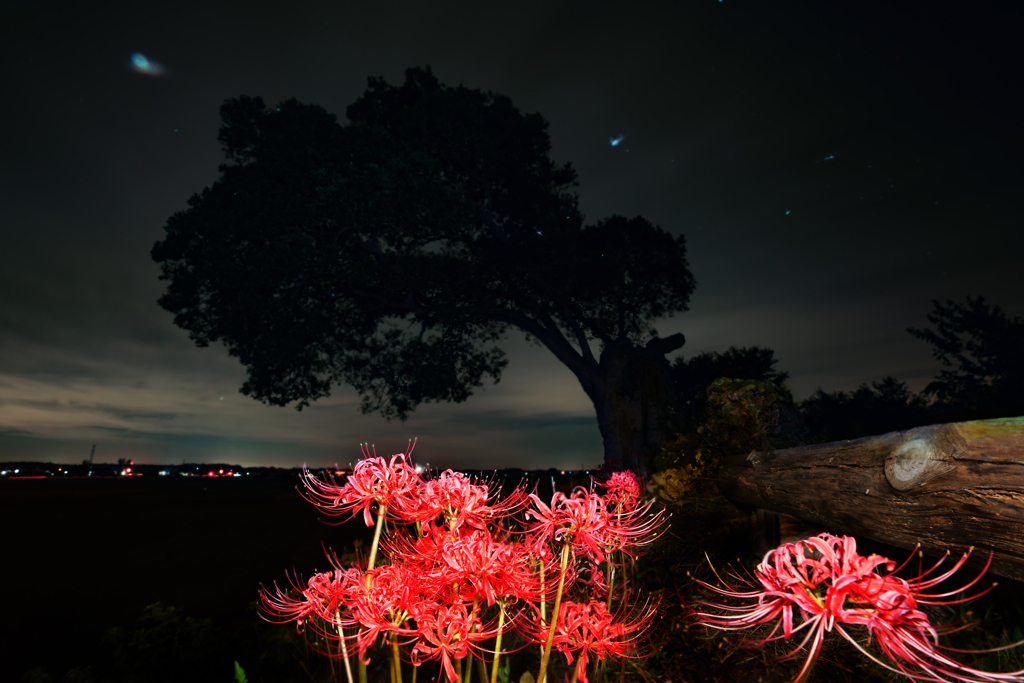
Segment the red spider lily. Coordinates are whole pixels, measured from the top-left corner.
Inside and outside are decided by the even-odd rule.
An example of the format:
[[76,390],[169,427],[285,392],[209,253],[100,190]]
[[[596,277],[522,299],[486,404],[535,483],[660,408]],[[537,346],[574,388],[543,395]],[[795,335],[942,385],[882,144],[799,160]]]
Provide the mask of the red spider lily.
[[[294,584],[294,591],[303,597],[297,598],[282,590],[275,583],[275,595],[261,587],[260,594],[260,602],[267,613],[279,619],[279,624],[295,620],[300,630],[309,617],[317,617],[331,623],[336,623],[335,615],[345,603],[350,589],[354,582],[358,582],[361,573],[356,570],[343,571],[337,570],[327,573],[319,573],[310,578],[307,585],[303,587]],[[334,637],[332,633],[324,633],[321,628],[316,630],[328,638]]]
[[353,517],[361,510],[367,527],[375,525],[370,509],[376,503],[378,512],[387,511],[397,500],[401,501],[416,491],[421,481],[414,468],[407,464],[406,459],[413,449],[414,443],[405,453],[395,454],[389,463],[382,457],[368,457],[358,462],[344,485],[338,486],[331,477],[330,483],[321,481],[311,474],[304,467],[302,478],[305,490],[302,495],[323,512],[330,515],[340,515],[350,511]]
[[442,517],[452,534],[457,533],[462,525],[467,523],[476,528],[486,528],[487,507],[486,503],[489,493],[487,486],[472,483],[471,479],[460,473],[448,469],[437,478],[426,482],[421,486],[415,498],[408,499],[399,513],[405,520],[431,523]]
[[386,565],[365,573],[350,585],[348,606],[351,611],[351,619],[344,620],[344,625],[358,625],[362,627],[357,635],[357,644],[361,661],[370,662],[365,657],[366,650],[374,644],[381,633],[392,632],[401,636],[415,635],[415,631],[406,625],[410,620],[435,604],[423,593],[418,574],[402,565]]
[[640,548],[654,542],[664,531],[664,510],[659,510],[655,513],[649,512],[655,502],[652,498],[642,504],[635,505],[631,510],[609,516],[608,524],[607,547],[608,551],[619,550],[628,556],[635,558],[640,554]]
[[498,489],[497,485],[476,483],[461,473],[447,470],[437,478],[425,482],[419,489],[415,497],[407,497],[400,500],[400,506],[394,513],[405,521],[426,522],[432,526],[440,517],[453,536],[465,525],[475,529],[486,530],[498,524],[502,519],[514,514],[524,507],[528,502],[521,486],[502,499],[497,499]]
[[529,552],[524,546],[494,541],[488,533],[475,532],[443,545],[441,557],[446,566],[453,571],[457,581],[466,581],[474,588],[474,597],[482,598],[489,605],[493,605],[499,597],[535,599],[540,595],[541,589],[529,564]]
[[[535,613],[560,616],[542,620],[546,639],[559,638],[542,649],[542,670],[556,647],[585,668],[587,657],[625,654],[632,634],[649,616],[619,625],[608,614],[609,605],[602,601],[600,610],[582,602],[567,611],[559,607],[591,563],[591,581],[579,588],[609,591],[598,567],[611,552],[648,541],[662,520],[660,514],[650,514],[651,502],[638,506],[636,479],[622,473],[607,484],[608,497],[578,487],[570,496],[555,494],[550,508],[517,486],[510,496],[500,497],[496,485],[480,483],[452,470],[425,482],[407,462],[412,447],[388,460],[367,452],[343,485],[303,472],[304,497],[326,514],[356,516],[361,510],[367,526],[378,525],[368,558],[356,557],[358,568],[344,569],[340,558],[327,552],[336,571],[318,575],[289,591],[261,592],[261,601],[270,619],[308,624],[322,636],[358,651],[361,679],[365,680],[366,655],[381,635],[391,646],[395,678],[400,677],[402,649],[417,667],[423,659],[439,659],[449,679],[457,679],[457,660],[493,651],[492,678],[497,674],[503,629],[532,632]],[[537,508],[527,512],[526,541],[509,542],[516,516],[533,499]],[[498,604],[496,619],[497,627],[482,623],[485,610]],[[401,523],[391,534],[382,534],[385,518]],[[390,564],[375,567],[379,547]],[[494,637],[493,649],[481,649],[480,641]],[[408,525],[417,522],[415,535]]]
[[640,486],[633,471],[614,472],[607,482],[598,484],[606,489],[605,498],[612,507],[613,512],[617,510],[628,511],[635,507],[640,497]]
[[550,508],[534,494],[529,495],[537,508],[526,511],[526,518],[537,518],[537,522],[529,526],[529,532],[534,535],[534,544],[539,547],[553,541],[557,544],[570,543],[573,551],[588,554],[598,563],[603,562],[611,531],[608,526],[609,516],[605,500],[599,495],[577,486],[569,498],[560,492],[554,493]]
[[586,587],[589,593],[596,598],[607,599],[608,593],[607,576],[596,563],[591,562],[589,567],[582,569],[580,575],[582,580],[582,573],[586,571],[589,578],[581,581],[582,585]]
[[426,655],[426,659],[440,659],[450,682],[458,680],[459,676],[454,667],[452,659],[460,660],[471,654],[471,643],[488,639],[496,635],[496,630],[488,629],[482,626],[476,613],[470,614],[464,603],[441,607],[431,610],[422,610],[417,619],[417,629],[415,633],[419,638],[412,652],[415,665],[420,655]]
[[524,544],[496,540],[493,535],[478,530],[452,538],[443,528],[427,527],[423,536],[413,541],[403,537],[394,538],[383,547],[392,560],[416,572],[425,592],[431,592],[447,602],[480,600],[491,606],[500,598],[539,600],[543,593],[532,564],[531,550]]
[[[600,661],[609,656],[620,657],[630,656],[635,650],[637,642],[649,626],[656,609],[653,605],[641,611],[639,616],[630,621],[616,621],[616,615],[609,613],[603,601],[592,600],[585,603],[563,602],[559,610],[552,647],[565,655],[568,663],[573,664],[573,653],[578,652],[575,677],[587,683],[586,671],[590,654],[596,655]],[[547,635],[548,626],[540,622],[533,630],[531,641],[542,642]]]
[[[855,538],[822,534],[794,544],[787,543],[768,553],[754,572],[760,588],[741,576],[733,576],[754,590],[736,591],[715,574],[725,588],[697,582],[722,596],[757,601],[753,606],[741,607],[700,603],[732,614],[693,613],[707,626],[723,630],[740,630],[781,620],[783,635],[778,637],[779,622],[766,639],[745,642],[753,647],[807,630],[800,646],[780,659],[791,658],[810,642],[810,652],[796,679],[802,680],[818,655],[825,633],[834,629],[860,651],[884,668],[916,680],[981,682],[992,681],[1024,681],[1024,671],[1000,674],[985,672],[959,664],[938,650],[938,636],[950,628],[933,626],[918,604],[948,605],[964,602],[983,595],[987,590],[971,598],[944,600],[975,585],[991,564],[992,556],[981,574],[961,588],[943,593],[926,593],[960,569],[970,555],[970,550],[948,571],[928,578],[944,562],[944,558],[910,582],[893,575],[898,569],[893,561],[876,555],[864,557],[857,554]],[[880,647],[896,668],[871,656],[842,626],[861,625],[877,638]],[[794,608],[799,613],[800,623],[795,623]],[[881,566],[887,573],[877,573]],[[915,673],[907,665],[919,669]]]
[[606,498],[579,487],[568,498],[560,492],[555,493],[550,507],[544,505],[534,493],[529,495],[537,508],[526,511],[526,518],[534,517],[539,521],[529,526],[529,532],[533,534],[535,548],[545,545],[550,541],[571,543],[574,552],[588,554],[598,565],[605,560],[605,554],[617,550],[622,550],[628,555],[635,556],[637,547],[651,543],[657,538],[659,528],[664,521],[662,512],[649,513],[654,501],[650,500],[626,513],[612,514],[608,511]]

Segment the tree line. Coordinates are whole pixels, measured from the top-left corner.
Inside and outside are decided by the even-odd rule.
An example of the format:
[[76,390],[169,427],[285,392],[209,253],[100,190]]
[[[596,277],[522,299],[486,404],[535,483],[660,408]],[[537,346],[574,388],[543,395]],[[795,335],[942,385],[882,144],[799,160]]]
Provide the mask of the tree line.
[[890,375],[849,392],[819,390],[797,404],[785,384],[790,374],[775,369],[777,361],[771,348],[730,348],[725,353],[706,352],[685,360],[679,357],[672,364],[673,379],[691,426],[698,420],[707,402],[707,389],[716,378],[767,380],[777,385],[784,398],[799,412],[805,442],[837,441],[887,433],[932,424],[1024,415],[1024,318],[1009,318],[998,305],[989,305],[982,296],[966,296],[966,303],[933,301],[934,309],[927,317],[934,329],[907,328],[911,335],[932,345],[932,352],[944,369],[918,393],[913,393],[905,382]]

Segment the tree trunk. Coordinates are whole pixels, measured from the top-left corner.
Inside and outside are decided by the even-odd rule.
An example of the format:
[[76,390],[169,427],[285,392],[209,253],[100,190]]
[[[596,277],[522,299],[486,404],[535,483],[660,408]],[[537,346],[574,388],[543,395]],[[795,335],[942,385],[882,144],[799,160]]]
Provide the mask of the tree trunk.
[[615,469],[623,468],[643,472],[649,459],[680,429],[681,406],[673,389],[669,364],[664,355],[684,344],[681,333],[664,339],[655,338],[642,348],[627,341],[606,345],[600,356],[600,376],[588,392],[596,409],[599,428],[604,442],[606,466]]
[[773,451],[756,451],[730,459],[721,469],[718,482],[723,494],[735,503],[786,514],[808,522],[854,536],[860,536],[911,550],[919,543],[926,554],[941,555],[948,550],[956,554],[977,548],[972,564],[983,563],[993,551],[992,572],[1024,582],[1024,416],[935,425],[859,439]]

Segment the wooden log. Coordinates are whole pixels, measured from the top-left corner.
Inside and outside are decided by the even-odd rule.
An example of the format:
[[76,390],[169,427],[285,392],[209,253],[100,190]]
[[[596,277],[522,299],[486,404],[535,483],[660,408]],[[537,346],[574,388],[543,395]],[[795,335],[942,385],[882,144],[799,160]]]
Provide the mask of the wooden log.
[[951,550],[954,560],[973,546],[972,565],[985,562],[990,551],[995,553],[990,572],[1024,582],[1024,416],[935,425],[872,437],[772,451],[757,451],[725,461],[717,480],[722,493],[736,504],[788,514],[813,525],[911,550],[919,544],[926,554],[937,556]]

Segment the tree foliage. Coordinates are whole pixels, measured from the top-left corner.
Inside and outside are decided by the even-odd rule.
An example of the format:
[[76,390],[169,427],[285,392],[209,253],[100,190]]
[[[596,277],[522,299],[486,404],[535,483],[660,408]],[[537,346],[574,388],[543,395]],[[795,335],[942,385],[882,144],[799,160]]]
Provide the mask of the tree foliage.
[[935,310],[927,316],[936,329],[907,328],[910,334],[932,345],[934,357],[946,368],[918,394],[911,392],[908,385],[890,376],[849,393],[840,391],[828,393],[820,389],[799,405],[814,441],[833,441],[881,434],[931,424],[1024,415],[1024,397],[1020,389],[1024,384],[1024,320],[1008,318],[999,306],[989,306],[981,296],[974,299],[968,296],[965,304],[933,301]]
[[850,393],[839,391],[828,393],[819,389],[799,405],[812,441],[824,442],[844,440],[876,435],[918,427],[933,422],[933,414],[928,408],[928,403],[925,397],[913,394],[906,383],[888,375],[880,381],[862,385]]
[[691,424],[701,415],[707,403],[707,391],[715,379],[722,378],[745,380],[767,380],[781,387],[790,374],[773,369],[777,362],[772,349],[754,346],[741,348],[731,347],[723,353],[713,352],[703,352],[688,359],[677,357],[672,364],[672,375],[673,385],[685,412],[685,422]]
[[573,190],[578,178],[571,164],[552,161],[546,121],[538,114],[523,115],[502,95],[440,84],[428,68],[408,70],[401,87],[371,77],[367,91],[347,109],[347,126],[321,107],[289,100],[270,110],[259,97],[237,97],[222,105],[220,139],[227,159],[215,184],[189,199],[188,208],[167,220],[166,237],[151,250],[169,286],[159,302],[200,347],[221,340],[248,370],[241,392],[269,404],[307,406],[344,381],[362,394],[362,410],[403,419],[423,401],[464,401],[487,375],[497,381],[507,361],[496,343],[512,325],[549,348],[585,385],[598,366],[588,342],[641,344],[658,337],[651,321],[685,309],[695,284],[685,258],[685,241],[640,218],[611,217],[586,226]]
[[947,368],[925,387],[924,394],[934,398],[938,409],[950,416],[950,420],[978,419],[1024,415],[1024,318],[1009,319],[999,306],[989,306],[982,296],[973,299],[968,295],[965,305],[948,300],[945,305],[933,300],[935,310],[926,317],[936,329],[907,328],[909,333],[933,346],[933,356]]

